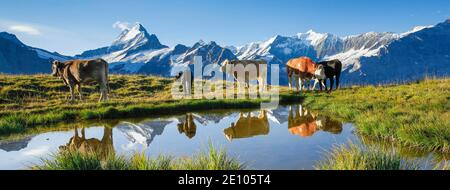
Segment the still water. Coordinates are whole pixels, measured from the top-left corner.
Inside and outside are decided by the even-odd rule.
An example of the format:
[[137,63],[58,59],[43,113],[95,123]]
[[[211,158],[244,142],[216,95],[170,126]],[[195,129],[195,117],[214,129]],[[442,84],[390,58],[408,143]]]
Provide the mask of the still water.
[[[335,145],[351,142],[358,144],[362,142],[355,132],[353,125],[349,123],[341,123],[331,117],[322,115],[298,105],[292,105],[270,110],[262,110],[218,111],[203,113],[190,113],[168,117],[159,118],[133,119],[92,123],[85,123],[67,124],[58,131],[42,133],[12,140],[0,140],[0,169],[25,169],[29,166],[40,163],[40,158],[49,158],[51,154],[68,147],[76,148],[82,151],[89,149],[102,154],[114,153],[122,155],[127,155],[137,152],[144,152],[149,156],[157,157],[160,153],[176,156],[188,156],[207,148],[209,141],[217,147],[224,148],[231,155],[236,157],[241,161],[246,162],[250,169],[313,169],[315,163],[323,158],[325,153]],[[427,159],[431,159],[430,154],[420,155]]]

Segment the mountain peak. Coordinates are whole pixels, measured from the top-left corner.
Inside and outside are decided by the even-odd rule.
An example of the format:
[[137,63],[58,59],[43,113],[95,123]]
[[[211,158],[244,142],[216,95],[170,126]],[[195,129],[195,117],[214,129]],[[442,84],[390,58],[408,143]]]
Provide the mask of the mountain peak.
[[147,31],[142,24],[138,23],[137,23],[130,29],[133,30],[137,30],[138,31],[147,33]]
[[201,40],[200,39],[197,43],[200,45],[205,45],[207,43],[205,41]]
[[137,23],[130,29],[125,29],[113,43],[114,44],[116,44],[125,43],[139,37],[137,36],[146,37],[150,36],[147,31],[141,24]]
[[162,45],[156,35],[148,33],[144,26],[137,22],[134,26],[129,29],[124,30],[112,44],[112,46],[111,46],[113,50],[120,49],[130,48],[135,49],[159,49],[167,47],[167,46]]
[[209,45],[216,46],[218,44],[214,41],[210,41],[209,44]]
[[305,33],[298,33],[297,36],[298,39],[306,41],[310,44],[315,46],[316,45],[328,37],[328,34],[326,33],[319,33],[312,30],[309,30]]
[[318,33],[311,29],[307,31],[306,34],[318,34]]
[[9,40],[17,44],[23,44],[15,35],[7,32],[0,32],[0,38]]

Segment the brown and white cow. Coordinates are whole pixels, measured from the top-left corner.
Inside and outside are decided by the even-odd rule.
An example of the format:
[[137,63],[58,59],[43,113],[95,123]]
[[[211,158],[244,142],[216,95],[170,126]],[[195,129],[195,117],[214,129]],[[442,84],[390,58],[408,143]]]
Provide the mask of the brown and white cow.
[[103,101],[107,100],[107,92],[109,91],[108,80],[108,64],[105,60],[101,59],[96,59],[92,60],[74,60],[62,62],[56,60],[52,62],[52,76],[59,77],[63,80],[65,84],[69,86],[71,96],[71,100],[74,100],[74,89],[76,86],[79,93],[80,99],[82,99],[81,84],[84,84],[92,82],[96,82],[100,85],[100,89],[101,95],[99,101]]
[[295,58],[288,61],[286,65],[287,71],[288,76],[289,88],[292,89],[292,77],[294,77],[298,79],[297,90],[298,91],[300,86],[300,91],[304,90],[303,89],[303,81],[307,82],[309,89],[309,80],[314,79],[316,79],[315,80],[313,88],[314,90],[316,86],[319,81],[319,79],[325,79],[325,72],[323,66],[324,65],[319,65],[314,63],[310,58],[306,57],[298,57],[300,58]]
[[319,117],[317,112],[310,111],[304,108],[300,105],[289,106],[288,125],[288,130],[293,134],[298,135],[302,137],[308,137],[312,136],[316,132],[320,130],[334,134],[338,134],[342,132],[342,123],[338,121],[334,120],[327,116],[321,116]]
[[229,74],[233,76],[239,85],[245,84],[245,88],[248,88],[251,80],[258,80],[259,90],[261,91],[266,88],[267,68],[267,62],[263,60],[235,60],[231,61],[227,59],[222,63],[221,67],[221,71]]

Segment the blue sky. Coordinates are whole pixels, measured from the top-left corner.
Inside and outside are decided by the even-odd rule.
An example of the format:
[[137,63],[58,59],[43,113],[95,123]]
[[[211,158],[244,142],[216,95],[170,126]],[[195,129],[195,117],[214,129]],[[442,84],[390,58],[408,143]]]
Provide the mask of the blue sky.
[[265,40],[275,35],[293,35],[299,32],[305,32],[311,29],[318,32],[327,32],[341,36],[352,35],[370,31],[389,32],[405,32],[418,25],[434,25],[450,17],[450,0],[379,0],[375,1],[361,0],[213,0],[121,0],[97,0],[93,1],[85,0],[41,0],[37,1],[27,0],[1,0],[0,5],[0,31],[6,31],[14,33],[26,44],[65,54],[72,55],[88,49],[109,45],[121,31],[111,26],[118,21],[132,23],[138,22],[144,25],[148,31],[157,35],[162,43],[171,46],[181,43],[187,45],[191,45],[201,39],[205,41],[213,40],[222,45],[242,45],[249,42]]

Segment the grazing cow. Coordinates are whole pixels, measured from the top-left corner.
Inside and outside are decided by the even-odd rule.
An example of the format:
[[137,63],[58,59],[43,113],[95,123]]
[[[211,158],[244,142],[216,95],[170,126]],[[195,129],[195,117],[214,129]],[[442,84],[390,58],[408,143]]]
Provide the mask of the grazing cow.
[[[231,61],[226,59],[221,66],[221,72],[227,72],[233,76],[238,83],[239,86],[245,83],[245,88],[248,88],[251,80],[257,80],[258,82],[260,92],[266,87],[267,69],[267,62],[263,60],[235,60]],[[257,69],[252,71],[252,68]]]
[[316,85],[317,85],[318,79],[324,79],[325,77],[324,69],[322,65],[315,64],[310,58],[306,57],[299,57],[301,58],[296,58],[289,60],[286,66],[287,70],[289,86],[290,89],[292,89],[292,77],[294,77],[299,80],[298,81],[297,90],[298,91],[300,87],[300,91],[304,90],[303,89],[303,81],[307,82],[309,89],[309,83],[308,81],[312,79],[316,79],[315,80],[313,88],[314,90]]
[[92,153],[99,154],[100,158],[105,159],[109,156],[114,155],[112,128],[108,127],[104,127],[103,136],[101,140],[95,138],[91,138],[87,139],[85,134],[85,130],[84,126],[81,130],[81,136],[79,136],[77,127],[75,127],[75,133],[73,137],[69,141],[66,145],[60,146],[60,150],[73,151],[77,151],[84,154],[88,153]]
[[65,84],[69,86],[70,91],[71,95],[71,100],[74,100],[74,88],[76,87],[79,93],[80,99],[82,99],[81,84],[84,84],[92,82],[97,82],[100,86],[100,91],[101,95],[99,101],[107,101],[107,92],[109,91],[108,78],[108,63],[102,59],[95,59],[93,60],[74,60],[62,62],[56,60],[52,62],[52,75],[59,77],[63,80]]
[[316,121],[316,115],[313,114],[307,110],[302,108],[302,106],[295,106],[293,111],[292,106],[289,108],[288,123],[288,129],[291,133],[292,134],[298,135],[302,137],[308,137],[312,136],[315,132],[319,130],[319,125],[322,124],[318,121]]
[[316,132],[320,130],[334,134],[338,134],[342,132],[342,123],[338,121],[332,119],[328,117],[320,117],[316,114],[311,112],[299,105],[300,106],[290,106],[289,110],[288,121],[288,130],[293,134],[298,135],[302,137],[310,137]]
[[258,116],[251,116],[251,113],[248,113],[247,116],[244,116],[244,113],[241,112],[239,118],[236,122],[237,123],[232,122],[230,127],[224,130],[224,133],[227,139],[231,141],[232,139],[243,138],[247,138],[259,135],[267,135],[269,132],[269,124],[267,114],[265,110],[261,110]]
[[194,137],[196,133],[196,125],[194,121],[194,118],[192,113],[187,113],[189,114],[186,114],[185,120],[181,122],[178,124],[177,125],[178,130],[180,134],[183,133],[190,139]]
[[336,77],[336,91],[339,87],[339,82],[342,68],[342,64],[339,60],[335,59],[336,60],[324,61],[316,64],[323,65],[325,72],[326,79],[319,79],[320,81],[324,81],[319,84],[320,89],[322,89],[322,83],[325,87],[325,90],[327,90],[327,85],[326,87],[327,79],[330,79],[330,83],[331,83],[329,91],[330,92],[332,91],[334,82],[334,77]]

